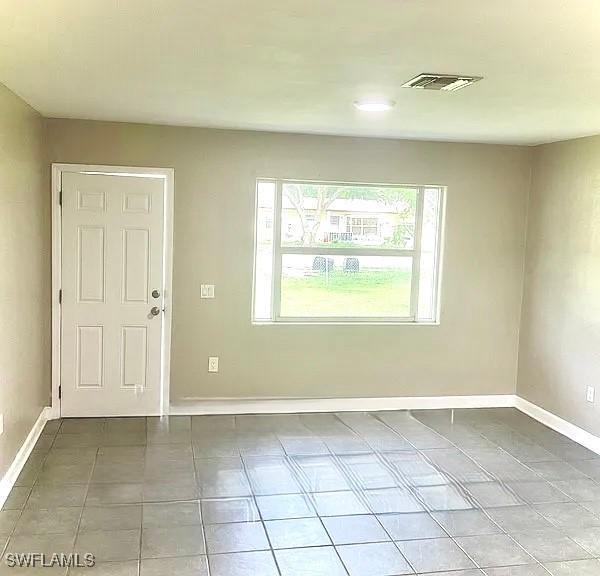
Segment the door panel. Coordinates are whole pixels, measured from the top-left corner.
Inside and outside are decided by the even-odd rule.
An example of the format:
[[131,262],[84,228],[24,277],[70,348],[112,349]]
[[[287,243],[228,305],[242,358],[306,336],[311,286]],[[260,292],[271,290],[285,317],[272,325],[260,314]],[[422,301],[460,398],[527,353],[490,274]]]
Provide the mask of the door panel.
[[122,302],[127,303],[140,302],[147,303],[150,291],[148,283],[149,279],[150,263],[150,238],[148,229],[139,229],[125,228],[123,231],[123,269],[121,275],[123,280],[122,295]]
[[103,326],[77,326],[77,385],[79,388],[88,387],[103,388],[104,356],[104,347]]
[[146,327],[138,326],[122,326],[121,339],[122,344],[121,353],[121,386],[124,388],[146,387],[147,349],[147,331]]
[[[147,415],[160,413],[164,274],[164,178],[64,172],[62,176],[62,283],[61,412],[63,416]],[[152,290],[159,290],[159,298],[152,298]],[[150,314],[153,306],[158,307],[158,315]]]
[[105,275],[105,240],[104,227],[94,226],[78,226],[77,254],[78,284],[78,303],[91,302],[104,302]]

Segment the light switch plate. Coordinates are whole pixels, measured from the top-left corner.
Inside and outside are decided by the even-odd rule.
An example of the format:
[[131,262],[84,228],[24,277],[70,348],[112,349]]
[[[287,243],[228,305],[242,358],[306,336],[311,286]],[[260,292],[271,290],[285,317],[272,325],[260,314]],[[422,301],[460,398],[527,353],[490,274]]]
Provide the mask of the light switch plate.
[[212,372],[215,373],[219,371],[219,357],[209,357],[208,362],[208,372]]
[[586,400],[591,403],[594,403],[595,397],[595,391],[594,387],[590,386],[587,386]]
[[210,299],[215,297],[215,287],[214,285],[206,284],[201,284],[201,292],[200,294],[201,298],[206,299]]

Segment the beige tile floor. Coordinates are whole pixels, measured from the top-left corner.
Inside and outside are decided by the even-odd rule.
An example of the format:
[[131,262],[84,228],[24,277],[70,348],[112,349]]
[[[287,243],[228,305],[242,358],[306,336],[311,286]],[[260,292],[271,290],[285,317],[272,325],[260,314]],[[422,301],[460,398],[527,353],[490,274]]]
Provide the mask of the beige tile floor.
[[[477,410],[199,417],[74,419],[49,422],[0,514],[0,543],[4,556],[12,552],[92,552],[98,561],[94,568],[69,568],[69,575],[216,576],[394,576],[406,574],[433,574],[437,576],[600,576],[600,457],[512,409]],[[10,568],[2,561],[0,574],[66,574],[68,570]]]

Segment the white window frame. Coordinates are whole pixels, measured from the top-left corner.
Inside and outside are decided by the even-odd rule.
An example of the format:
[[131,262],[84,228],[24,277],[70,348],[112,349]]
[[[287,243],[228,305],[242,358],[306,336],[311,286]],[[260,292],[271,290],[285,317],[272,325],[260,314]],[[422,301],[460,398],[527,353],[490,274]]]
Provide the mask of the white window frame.
[[[438,325],[440,316],[441,264],[443,251],[446,187],[439,185],[426,185],[324,181],[289,179],[257,178],[255,196],[257,201],[259,183],[275,183],[275,192],[273,222],[273,249],[271,295],[271,319],[258,319],[254,318],[255,302],[255,281],[253,277],[252,324],[389,324]],[[415,235],[412,249],[402,249],[363,247],[340,248],[318,247],[281,247],[281,231],[283,188],[284,183],[338,186],[346,186],[404,188],[413,188],[416,192]],[[282,257],[291,254],[326,256],[383,256],[412,257],[410,313],[408,316],[388,317],[357,317],[351,316],[311,317],[305,316],[299,317],[281,316],[281,291]],[[440,197],[438,215],[434,276],[435,317],[430,320],[418,320],[417,311],[419,290],[422,220],[423,216],[424,190],[434,188],[439,190]],[[256,259],[256,251],[257,231],[255,230],[254,258]],[[256,227],[257,217],[255,212],[254,219]]]

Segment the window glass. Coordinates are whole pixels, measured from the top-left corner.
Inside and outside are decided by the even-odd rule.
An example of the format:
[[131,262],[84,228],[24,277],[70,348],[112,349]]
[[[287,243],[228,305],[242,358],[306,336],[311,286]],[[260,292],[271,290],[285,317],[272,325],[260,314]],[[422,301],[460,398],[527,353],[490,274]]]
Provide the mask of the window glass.
[[423,215],[422,221],[421,248],[419,276],[418,319],[423,321],[435,319],[436,303],[436,293],[439,250],[439,236],[438,231],[440,219],[440,190],[436,188],[426,188],[424,192]]
[[273,225],[275,214],[275,183],[258,181],[257,186],[256,210],[255,257],[254,286],[254,319],[259,320],[270,320],[272,316],[272,287],[273,265]]
[[[369,246],[390,249],[412,249],[414,242],[417,188],[410,188],[294,183],[284,182],[282,188],[282,247],[304,246],[309,247],[338,247]],[[339,230],[340,222],[344,222],[343,233]]]
[[282,261],[281,282],[281,317],[332,317],[374,317],[378,318],[399,317],[408,317],[410,313],[410,305],[412,262],[412,257],[370,256],[340,256],[285,254]]

